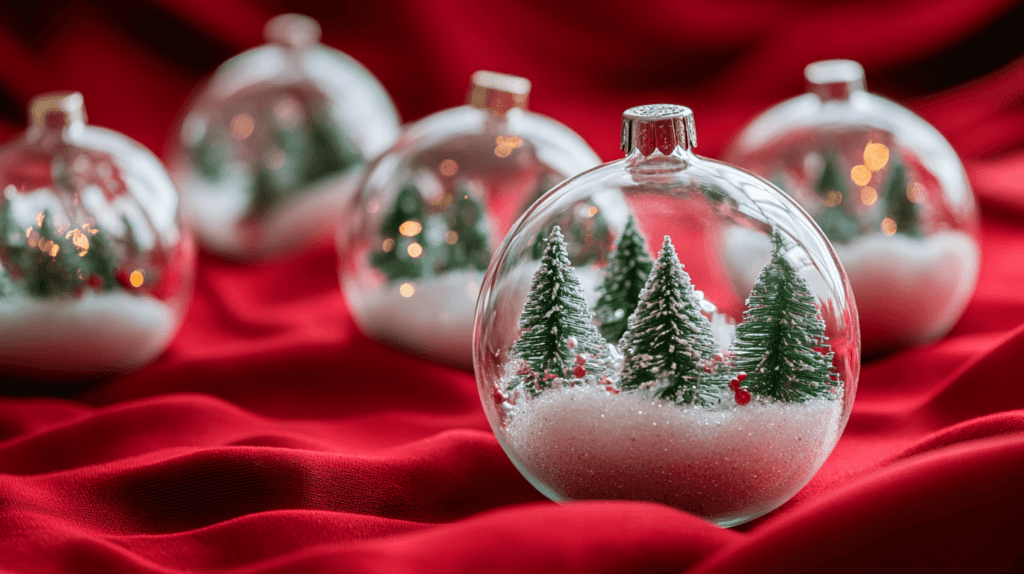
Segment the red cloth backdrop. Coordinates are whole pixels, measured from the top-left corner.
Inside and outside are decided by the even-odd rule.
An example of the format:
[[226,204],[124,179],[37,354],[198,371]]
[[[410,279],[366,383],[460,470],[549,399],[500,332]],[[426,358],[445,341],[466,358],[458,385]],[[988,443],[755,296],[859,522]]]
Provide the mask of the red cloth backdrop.
[[654,0],[611,7],[602,2],[437,0],[326,1],[152,0],[136,2],[39,0],[0,4],[0,137],[22,129],[24,104],[36,92],[71,88],[83,91],[92,122],[120,130],[158,151],[189,89],[226,57],[260,42],[262,22],[280,11],[306,12],[322,20],[325,41],[364,62],[390,90],[406,120],[461,103],[471,71],[489,69],[525,75],[534,81],[532,107],[577,129],[605,159],[617,158],[619,113],[628,106],[658,102],[685,103],[695,110],[702,154],[714,157],[753,113],[802,90],[801,67],[815,59],[848,56],[865,64],[870,88],[909,105],[938,127],[964,158],[983,208],[983,260],[978,291],[951,335],[938,343],[865,363],[852,418],[834,453],[811,483],[783,508],[746,526],[726,531],[673,508],[644,503],[598,501],[559,505],[546,501],[514,469],[485,424],[472,374],[416,359],[370,342],[356,330],[339,292],[330,244],[288,260],[244,268],[203,256],[194,301],[178,338],[160,360],[139,372],[90,386],[48,391],[9,385],[0,401],[0,572],[587,572],[1008,571],[1024,569],[1024,263],[1024,46],[1020,35],[1024,6],[1001,0],[786,2]]

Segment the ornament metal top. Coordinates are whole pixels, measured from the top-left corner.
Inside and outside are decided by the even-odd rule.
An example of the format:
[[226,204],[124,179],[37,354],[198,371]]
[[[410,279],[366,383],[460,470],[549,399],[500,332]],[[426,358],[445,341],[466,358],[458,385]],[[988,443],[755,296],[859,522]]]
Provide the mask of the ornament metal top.
[[[660,105],[632,108],[623,114],[622,147],[627,157],[589,170],[556,186],[518,220],[493,258],[482,285],[475,317],[474,362],[481,400],[491,426],[510,459],[539,490],[554,500],[609,498],[655,501],[675,506],[726,526],[750,520],[781,505],[810,479],[834,447],[850,413],[859,374],[859,335],[854,300],[844,273],[823,233],[793,200],[759,177],[693,153],[697,141],[692,112],[684,106]],[[572,258],[587,240],[561,217],[581,206],[617,202],[623,218],[608,221],[612,244],[605,258]],[[741,255],[729,252],[728,236],[740,232],[750,235],[753,247]],[[757,277],[752,286],[739,291],[729,277],[734,268]]]
[[[510,226],[526,207],[562,179],[599,164],[599,158],[581,138],[565,126],[545,116],[526,110],[531,83],[523,78],[479,70],[473,75],[466,105],[441,111],[405,127],[397,143],[373,165],[339,235],[340,279],[351,313],[362,331],[373,338],[419,355],[467,368],[472,365],[472,320],[477,291],[492,253]],[[609,226],[618,215],[611,203],[589,203],[561,213],[563,225],[579,235],[574,258],[602,260],[610,245]]]
[[358,184],[365,162],[385,150],[397,138],[399,122],[397,111],[383,87],[361,64],[343,53],[319,43],[320,28],[315,20],[294,13],[271,18],[263,32],[268,43],[242,53],[225,62],[199,91],[187,109],[170,153],[171,172],[185,197],[196,232],[206,249],[228,258],[242,260],[273,256],[330,236],[345,202]]
[[0,147],[0,343],[0,371],[5,377],[69,380],[85,376],[128,371],[150,362],[165,349],[181,322],[191,294],[195,262],[191,236],[181,225],[178,195],[164,167],[148,149],[122,134],[87,124],[83,98],[77,91],[41,94],[30,103],[28,131]]
[[[809,92],[768,109],[745,127],[724,157],[727,161],[761,175],[787,191],[810,212],[834,245],[856,291],[865,353],[871,354],[910,345],[926,343],[944,336],[961,316],[973,292],[979,269],[979,252],[977,210],[967,176],[955,152],[941,134],[917,115],[889,100],[866,92],[863,67],[849,59],[814,62],[804,69]],[[749,286],[755,277],[736,275],[735,280]],[[735,249],[746,250],[743,237],[734,237]]]

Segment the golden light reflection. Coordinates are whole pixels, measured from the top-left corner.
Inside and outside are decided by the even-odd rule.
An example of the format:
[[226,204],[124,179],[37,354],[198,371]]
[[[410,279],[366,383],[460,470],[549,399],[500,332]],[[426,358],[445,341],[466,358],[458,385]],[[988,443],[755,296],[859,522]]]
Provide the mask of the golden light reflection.
[[457,174],[459,168],[458,163],[451,159],[444,159],[440,164],[439,168],[439,172],[444,176],[449,177],[453,176]]
[[882,232],[886,235],[893,235],[897,230],[897,225],[895,221],[891,218],[886,217],[882,220],[881,224],[881,228]]
[[392,238],[388,238],[383,241],[382,248],[384,252],[390,252],[394,248],[395,244],[395,240]]
[[422,225],[418,222],[413,220],[409,220],[402,223],[399,227],[399,232],[403,235],[408,237],[412,237],[418,234],[422,231]]
[[838,205],[842,202],[843,197],[841,192],[833,190],[828,192],[824,200],[824,204],[829,207],[834,207]]
[[872,205],[878,200],[878,196],[877,190],[871,187],[864,187],[861,191],[861,200],[864,205]]
[[36,223],[38,227],[41,227],[45,218],[45,213],[41,212],[39,214],[38,212],[36,219]]
[[51,242],[49,242],[49,249],[48,251],[51,257],[56,257],[60,250],[60,246],[58,244]]
[[453,245],[458,242],[458,232],[453,230],[449,230],[445,236],[445,242],[449,245]]
[[872,172],[866,165],[856,165],[851,171],[850,178],[857,186],[866,186],[870,181],[872,176]]
[[442,210],[447,208],[453,200],[453,195],[450,193],[445,193],[431,201],[432,205]]
[[66,233],[65,238],[70,239],[77,249],[80,257],[84,257],[88,252],[90,245],[88,238],[82,230],[76,228],[71,230]]
[[418,243],[414,242],[407,247],[407,253],[413,258],[417,258],[422,255],[423,251],[423,247]]
[[596,206],[590,206],[587,213],[587,217],[592,217],[596,215],[599,211],[599,208]]
[[229,127],[232,137],[238,140],[244,140],[251,136],[255,128],[255,122],[252,116],[247,113],[242,113],[235,116],[231,119]]
[[907,187],[906,193],[909,200],[914,203],[922,203],[926,198],[926,191],[923,185],[918,181]]
[[136,288],[140,287],[144,283],[144,278],[143,274],[141,270],[136,269],[130,274],[129,281],[132,286]]
[[506,158],[511,154],[513,150],[519,147],[523,144],[522,138],[515,136],[498,136],[496,139],[496,146],[494,152],[497,157],[502,158]]
[[866,167],[872,171],[878,171],[885,167],[889,159],[890,153],[888,147],[880,143],[869,143],[865,148],[863,156]]
[[411,283],[403,283],[399,289],[400,294],[404,297],[408,298],[412,296],[415,292],[415,286]]

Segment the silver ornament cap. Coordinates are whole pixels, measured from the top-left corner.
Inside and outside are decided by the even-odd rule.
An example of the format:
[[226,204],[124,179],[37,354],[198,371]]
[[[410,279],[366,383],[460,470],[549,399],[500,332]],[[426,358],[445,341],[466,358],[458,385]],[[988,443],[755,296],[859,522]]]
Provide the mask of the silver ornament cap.
[[670,155],[676,147],[681,147],[684,151],[696,147],[697,143],[693,113],[691,109],[685,106],[669,104],[654,104],[630,108],[624,112],[622,118],[621,149],[628,155],[637,150],[645,157],[657,150],[666,155]]
[[474,107],[491,111],[494,115],[502,116],[510,110],[516,108],[526,110],[532,83],[527,79],[522,77],[494,72],[481,70],[474,73],[471,78],[471,84],[467,99],[467,104]]
[[804,73],[807,84],[807,91],[816,94],[823,100],[847,99],[853,92],[865,90],[865,73],[863,67],[856,61],[844,59],[835,59],[814,62],[806,66]]

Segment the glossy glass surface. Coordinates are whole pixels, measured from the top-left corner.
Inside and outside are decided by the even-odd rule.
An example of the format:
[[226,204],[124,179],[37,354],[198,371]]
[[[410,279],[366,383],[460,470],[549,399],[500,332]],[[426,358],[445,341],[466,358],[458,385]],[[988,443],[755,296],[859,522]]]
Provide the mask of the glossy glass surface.
[[3,349],[0,368],[9,375],[61,379],[131,370],[152,361],[166,348],[181,322],[191,296],[195,259],[191,235],[182,225],[178,195],[163,165],[149,150],[120,133],[84,124],[84,110],[79,119],[64,126],[59,113],[41,119],[24,134],[0,147],[0,345]]
[[[516,107],[502,115],[467,105],[439,112],[408,126],[396,144],[374,164],[352,208],[348,211],[339,236],[340,280],[350,311],[362,331],[374,339],[420,355],[467,368],[472,366],[472,322],[475,303],[483,273],[501,238],[527,206],[557,182],[600,163],[598,158],[585,142],[565,126],[549,118]],[[598,205],[590,205],[560,215],[567,221],[580,221],[583,238],[577,257],[601,258],[609,243],[608,224]]]
[[[196,231],[205,248],[227,258],[244,260],[277,255],[329,237],[336,227],[337,217],[357,185],[366,161],[384,151],[397,138],[399,122],[397,111],[383,87],[364,67],[347,55],[316,42],[318,33],[302,42],[291,41],[274,28],[275,23],[316,25],[302,16],[290,21],[285,15],[268,23],[268,44],[242,53],[224,63],[200,90],[188,107],[170,153],[171,173],[184,194]],[[295,34],[312,31],[285,29]]]
[[[488,269],[477,305],[474,347],[475,368],[482,404],[493,430],[512,462],[541,492],[556,501],[603,498],[647,500],[672,505],[726,526],[745,522],[780,506],[809,481],[837,442],[852,407],[860,367],[859,336],[855,305],[847,279],[826,238],[794,201],[760,178],[677,147],[667,156],[658,151],[646,157],[636,149],[627,158],[592,169],[559,185],[532,207],[512,228]],[[756,399],[746,406],[725,400],[713,408],[680,404],[617,388],[622,351],[611,344],[607,351],[612,367],[596,382],[586,378],[565,381],[533,396],[514,384],[523,366],[511,349],[524,332],[519,323],[539,264],[535,255],[537,238],[577,207],[620,202],[626,202],[608,219],[613,242],[621,236],[628,213],[634,217],[653,259],[664,237],[669,235],[708,316],[719,352],[727,351],[750,288],[733,279],[737,274],[754,279],[769,260],[772,229],[786,237],[785,258],[807,282],[825,327],[843,389],[828,400],[784,404]],[[592,309],[607,259],[572,263]],[[564,232],[569,252],[579,248],[573,232]]]
[[[808,66],[809,93],[790,99],[762,113],[745,128],[725,155],[725,160],[762,176],[784,189],[812,214],[834,244],[856,291],[865,352],[870,354],[933,341],[947,334],[964,311],[976,284],[980,259],[976,204],[962,164],[948,142],[932,126],[902,106],[863,90],[863,70],[852,61],[825,61]],[[848,77],[829,77],[843,71]]]

